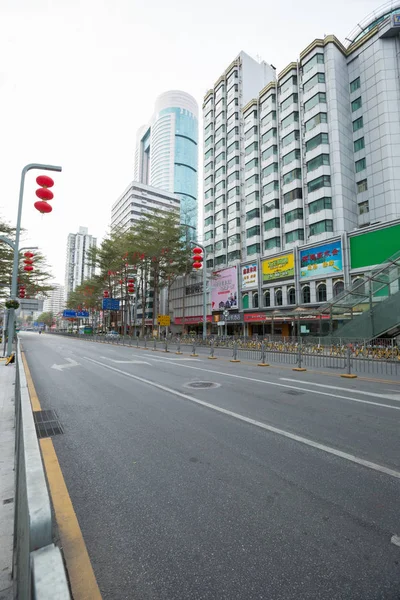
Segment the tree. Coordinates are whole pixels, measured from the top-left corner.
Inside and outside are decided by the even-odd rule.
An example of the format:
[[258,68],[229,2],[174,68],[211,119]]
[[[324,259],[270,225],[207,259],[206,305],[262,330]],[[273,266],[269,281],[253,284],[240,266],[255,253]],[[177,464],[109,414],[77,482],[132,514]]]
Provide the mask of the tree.
[[53,313],[51,312],[45,312],[41,314],[40,314],[37,320],[39,323],[43,323],[48,326],[51,327],[53,324],[54,320]]

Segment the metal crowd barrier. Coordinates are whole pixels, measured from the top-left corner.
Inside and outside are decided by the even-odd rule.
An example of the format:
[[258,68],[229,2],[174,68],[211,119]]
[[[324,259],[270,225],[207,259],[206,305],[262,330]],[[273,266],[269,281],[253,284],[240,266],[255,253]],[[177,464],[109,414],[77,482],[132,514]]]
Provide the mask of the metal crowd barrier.
[[60,549],[53,544],[52,533],[52,511],[32,411],[27,383],[23,366],[19,344],[17,344],[16,359],[16,374],[15,397],[16,424],[15,474],[14,560],[13,570],[14,588],[14,597],[20,600],[48,600],[56,598],[60,600],[70,600],[70,594]]

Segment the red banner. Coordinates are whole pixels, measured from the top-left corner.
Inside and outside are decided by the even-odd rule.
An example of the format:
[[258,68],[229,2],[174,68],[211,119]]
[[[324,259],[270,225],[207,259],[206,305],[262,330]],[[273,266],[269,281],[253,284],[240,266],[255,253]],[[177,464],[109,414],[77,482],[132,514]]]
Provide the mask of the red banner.
[[[186,325],[195,324],[199,324],[203,323],[203,316],[186,316],[183,323],[183,317],[175,317],[174,322],[176,325],[180,325],[184,324]],[[213,320],[212,319],[211,315],[207,315],[207,322],[211,322]]]

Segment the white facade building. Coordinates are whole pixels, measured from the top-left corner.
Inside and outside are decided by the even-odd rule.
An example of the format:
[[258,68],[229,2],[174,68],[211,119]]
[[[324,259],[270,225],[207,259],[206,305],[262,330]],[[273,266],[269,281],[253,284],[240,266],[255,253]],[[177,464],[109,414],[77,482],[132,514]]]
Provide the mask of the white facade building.
[[96,238],[88,234],[88,228],[84,227],[79,227],[78,233],[68,235],[67,244],[66,260],[65,279],[65,294],[67,299],[69,293],[73,291],[86,279],[93,277],[95,273],[95,267],[89,261],[87,255],[89,249],[96,246]]
[[169,210],[179,210],[180,204],[180,199],[176,194],[165,192],[163,190],[133,181],[116,202],[112,205],[111,220],[111,225],[112,229],[127,229],[142,218],[145,214],[151,211],[158,210],[162,211]]
[[43,305],[43,312],[51,312],[55,315],[64,310],[65,306],[65,287],[58,283],[51,283],[54,289],[48,292],[48,297],[45,298]]
[[300,55],[299,60],[288,65],[274,82],[272,75],[250,97],[240,90],[245,82],[246,66],[242,52],[204,99],[204,228],[210,268],[272,255],[306,244],[313,244],[368,225],[383,223],[400,218],[400,2],[391,2],[358,25],[356,32],[346,39],[354,40],[345,47],[333,35],[314,40]]

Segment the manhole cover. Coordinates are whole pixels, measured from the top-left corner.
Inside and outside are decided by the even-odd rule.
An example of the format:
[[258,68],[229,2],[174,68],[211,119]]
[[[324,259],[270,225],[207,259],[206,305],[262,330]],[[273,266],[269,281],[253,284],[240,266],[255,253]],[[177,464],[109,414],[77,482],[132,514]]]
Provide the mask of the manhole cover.
[[192,389],[207,389],[220,387],[220,384],[212,382],[200,381],[196,381],[185,384],[184,388],[185,387]]
[[63,429],[58,417],[57,413],[53,410],[42,410],[33,412],[34,420],[36,429],[37,437],[42,438],[51,437],[63,433]]

